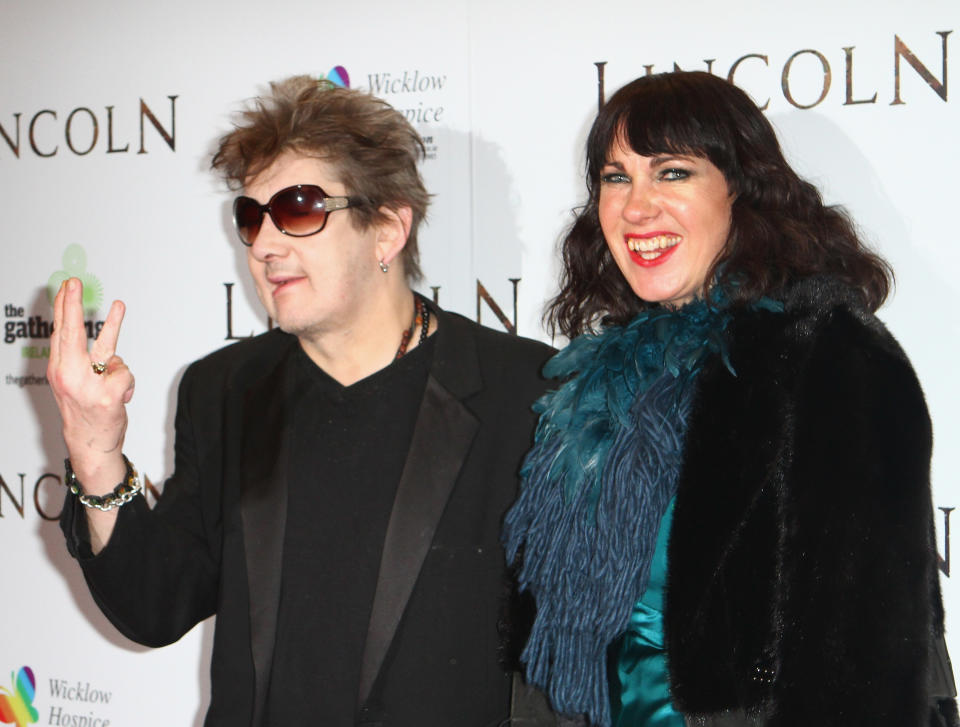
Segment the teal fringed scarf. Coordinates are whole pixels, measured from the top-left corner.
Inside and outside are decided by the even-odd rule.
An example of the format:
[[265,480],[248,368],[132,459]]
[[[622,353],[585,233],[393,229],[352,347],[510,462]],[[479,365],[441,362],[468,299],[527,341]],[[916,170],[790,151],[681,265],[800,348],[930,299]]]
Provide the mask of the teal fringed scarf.
[[[632,608],[645,590],[660,520],[675,492],[695,378],[708,355],[718,355],[732,375],[723,336],[731,315],[721,307],[698,299],[677,310],[658,308],[642,312],[626,326],[609,327],[599,334],[579,336],[547,363],[544,374],[567,381],[557,390],[546,393],[533,407],[541,415],[533,449],[528,453],[521,472],[524,482],[518,499],[505,518],[503,540],[511,563],[522,548],[520,587],[533,593],[538,614],[522,656],[528,681],[545,690],[558,713],[587,715],[592,723],[606,727],[610,722],[606,661],[606,647],[626,628]],[[766,299],[755,305],[776,310],[780,305]]]

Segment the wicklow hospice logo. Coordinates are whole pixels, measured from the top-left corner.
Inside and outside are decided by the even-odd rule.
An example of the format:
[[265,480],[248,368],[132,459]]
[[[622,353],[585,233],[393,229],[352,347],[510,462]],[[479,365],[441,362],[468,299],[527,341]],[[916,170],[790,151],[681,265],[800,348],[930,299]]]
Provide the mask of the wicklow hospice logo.
[[424,127],[432,124],[443,123],[445,110],[444,102],[447,85],[447,74],[434,73],[421,69],[406,69],[401,71],[384,71],[367,74],[368,90],[373,94],[387,101],[405,116],[410,123],[419,127],[422,133]]
[[51,705],[47,724],[62,727],[109,727],[111,719],[98,714],[95,710],[100,710],[110,704],[112,692],[95,688],[89,682],[71,681],[64,679],[50,678],[50,699],[68,702],[65,707],[57,704]]
[[348,71],[342,66],[336,65],[325,75],[318,76],[320,80],[326,80],[339,87],[346,88],[350,88],[350,81]]
[[13,690],[8,690],[4,687],[0,687],[0,721],[22,727],[38,721],[38,711],[32,704],[36,694],[36,683],[33,671],[29,666],[22,666],[16,676],[11,672],[11,682]]

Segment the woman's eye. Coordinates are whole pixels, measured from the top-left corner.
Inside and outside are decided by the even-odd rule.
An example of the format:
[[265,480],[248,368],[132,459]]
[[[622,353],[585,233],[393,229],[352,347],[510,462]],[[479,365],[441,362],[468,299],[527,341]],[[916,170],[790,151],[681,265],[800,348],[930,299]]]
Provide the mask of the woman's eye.
[[601,175],[601,182],[605,184],[613,184],[628,183],[629,179],[626,175],[620,172],[612,172]]
[[691,174],[690,171],[682,168],[670,168],[662,171],[661,174],[661,179],[668,181],[680,180],[688,178]]

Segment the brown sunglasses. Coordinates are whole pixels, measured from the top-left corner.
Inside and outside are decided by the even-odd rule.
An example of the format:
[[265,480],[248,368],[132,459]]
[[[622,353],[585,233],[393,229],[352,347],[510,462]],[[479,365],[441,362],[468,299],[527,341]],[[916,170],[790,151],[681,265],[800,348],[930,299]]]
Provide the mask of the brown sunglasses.
[[248,246],[254,243],[262,225],[264,213],[269,214],[274,225],[281,233],[295,237],[304,237],[316,234],[323,230],[330,212],[364,204],[360,197],[328,196],[320,186],[307,184],[291,186],[280,190],[273,195],[267,203],[262,205],[250,197],[240,195],[234,200],[233,211],[234,223],[242,243]]

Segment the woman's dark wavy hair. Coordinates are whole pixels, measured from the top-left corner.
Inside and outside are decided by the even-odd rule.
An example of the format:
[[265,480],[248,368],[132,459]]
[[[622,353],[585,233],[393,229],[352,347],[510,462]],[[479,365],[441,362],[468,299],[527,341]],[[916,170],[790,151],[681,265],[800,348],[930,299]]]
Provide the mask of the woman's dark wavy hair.
[[734,279],[737,285],[727,287],[734,304],[756,300],[763,295],[778,298],[789,284],[810,275],[827,275],[842,280],[857,292],[867,310],[876,310],[886,298],[893,279],[889,264],[864,246],[844,209],[825,206],[817,189],[794,173],[785,159],[771,124],[746,94],[736,86],[706,72],[675,72],[640,77],[618,90],[601,109],[591,129],[586,146],[586,183],[589,195],[586,205],[579,210],[561,245],[563,268],[560,293],[549,303],[545,317],[549,328],[570,337],[594,330],[597,325],[624,324],[650,304],[638,298],[623,277],[606,245],[598,217],[600,174],[613,144],[621,137],[640,155],[683,154],[707,159],[722,172],[734,198],[729,238],[706,278],[721,285]]

